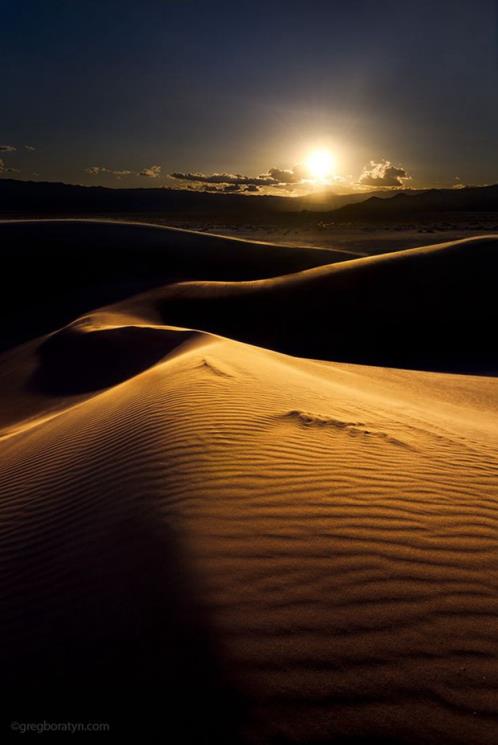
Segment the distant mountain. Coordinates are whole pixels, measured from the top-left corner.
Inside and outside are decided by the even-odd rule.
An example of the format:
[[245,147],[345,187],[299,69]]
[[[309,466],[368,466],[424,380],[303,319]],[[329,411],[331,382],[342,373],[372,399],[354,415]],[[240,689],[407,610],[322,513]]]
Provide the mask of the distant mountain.
[[398,195],[411,197],[411,196],[425,193],[428,190],[402,189],[397,190],[387,190],[364,192],[358,192],[347,194],[337,194],[329,192],[319,192],[299,198],[299,202],[302,210],[319,211],[323,212],[332,210],[336,210],[351,204],[363,203],[374,197],[381,200],[388,200]]
[[236,222],[277,220],[285,215],[287,221],[293,214],[295,220],[306,220],[318,211],[332,221],[383,221],[418,218],[423,214],[436,215],[461,212],[498,212],[498,185],[455,189],[403,190],[338,195],[333,192],[322,192],[299,197],[259,195],[228,194],[165,188],[115,188],[75,185],[53,182],[24,181],[15,179],[0,179],[0,216],[14,217],[124,215],[134,216],[144,215],[180,220],[224,219]]
[[0,179],[0,215],[39,216],[117,214],[121,215],[158,214],[180,218],[184,216],[201,218],[214,215],[222,217],[245,219],[265,219],[280,213],[323,212],[366,200],[373,194],[383,198],[392,197],[392,192],[355,193],[340,195],[330,191],[312,194],[301,197],[257,195],[225,194],[166,188],[112,188],[97,186],[84,186],[53,182],[24,181],[15,179]]
[[498,184],[480,187],[466,187],[459,189],[431,189],[423,192],[399,193],[387,199],[376,196],[371,196],[359,204],[349,204],[334,210],[331,214],[336,221],[382,221],[396,219],[418,218],[422,215],[440,216],[449,213],[498,212]]
[[[99,214],[103,213],[128,214],[172,212],[178,214],[186,213],[211,214],[218,211],[221,206],[226,213],[250,210],[252,199],[246,196],[234,194],[229,195],[162,188],[110,188],[98,186],[83,186],[52,182],[38,182],[9,179],[1,179],[0,184],[0,213],[49,214]],[[262,196],[258,198],[258,209],[270,212],[284,210],[289,200],[280,197]]]
[[89,214],[130,214],[161,213],[192,216],[233,215],[268,215],[283,212],[318,211],[334,209],[350,202],[368,198],[368,194],[337,195],[333,193],[300,197],[257,195],[226,194],[166,188],[115,188],[73,185],[53,182],[38,182],[13,179],[0,179],[0,214],[40,215]]

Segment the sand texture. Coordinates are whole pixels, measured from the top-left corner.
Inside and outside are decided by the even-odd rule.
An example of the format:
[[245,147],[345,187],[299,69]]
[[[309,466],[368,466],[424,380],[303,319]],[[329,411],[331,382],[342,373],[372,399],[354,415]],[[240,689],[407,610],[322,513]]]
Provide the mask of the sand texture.
[[355,260],[255,282],[186,282],[155,289],[91,312],[0,357],[0,541],[4,696],[26,721],[37,715],[109,720],[115,731],[134,732],[145,742],[347,745],[383,742],[416,745],[493,745],[498,739],[498,391],[496,346],[491,338],[498,243],[494,237]]

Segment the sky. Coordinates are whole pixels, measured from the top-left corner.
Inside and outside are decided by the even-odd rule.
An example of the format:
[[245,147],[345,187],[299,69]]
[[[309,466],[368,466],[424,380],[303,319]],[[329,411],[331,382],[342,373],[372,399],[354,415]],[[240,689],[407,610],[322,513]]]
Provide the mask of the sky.
[[[395,186],[416,187],[498,183],[498,0],[348,0],[344,2],[313,0],[144,0],[137,2],[106,0],[18,0],[0,0],[0,57],[3,79],[0,119],[0,176],[114,186],[168,186],[248,192],[293,194],[326,187],[339,191]],[[327,151],[334,165],[327,177],[316,181],[305,167],[311,152]]]

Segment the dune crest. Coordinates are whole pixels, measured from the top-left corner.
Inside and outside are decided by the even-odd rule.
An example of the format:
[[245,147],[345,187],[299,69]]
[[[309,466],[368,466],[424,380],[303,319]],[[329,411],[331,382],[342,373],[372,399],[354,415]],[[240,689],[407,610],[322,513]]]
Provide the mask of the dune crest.
[[454,372],[494,374],[498,371],[498,358],[495,346],[480,332],[484,319],[487,329],[498,323],[498,307],[494,300],[498,267],[498,236],[491,235],[363,258],[317,267],[289,275],[249,282],[184,282],[153,291],[130,306],[141,309],[152,306],[165,322],[211,332],[286,353],[309,358],[347,361],[365,364]]
[[151,367],[166,357],[170,357],[207,339],[206,335],[185,329],[151,324],[144,319],[134,315],[105,310],[88,314],[59,330],[0,356],[2,375],[0,427],[0,440],[52,418],[106,389],[124,382]]

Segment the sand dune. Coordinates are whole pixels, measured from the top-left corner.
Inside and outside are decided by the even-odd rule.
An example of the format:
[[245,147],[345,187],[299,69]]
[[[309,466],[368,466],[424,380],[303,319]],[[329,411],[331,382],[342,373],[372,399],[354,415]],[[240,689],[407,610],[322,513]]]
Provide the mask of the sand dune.
[[[198,328],[214,328],[230,309],[239,325],[255,298],[272,294],[274,314],[306,315],[312,340],[340,325],[331,312],[312,321],[312,312],[331,300],[358,267],[347,264],[343,272],[329,268],[269,282],[239,286],[188,285],[150,293],[88,315],[2,356],[0,456],[2,644],[4,695],[23,718],[100,719],[147,742],[169,737],[178,726],[185,742],[272,744],[378,743],[492,745],[498,733],[498,552],[498,380],[492,377],[423,372],[301,359],[232,339],[165,324],[170,309],[182,314],[192,301]],[[445,247],[391,258],[387,273],[439,271],[449,255]],[[459,255],[472,285],[471,246],[478,266],[493,258],[494,242],[458,245],[451,258],[460,290]],[[379,275],[382,259],[367,260],[360,298]],[[252,314],[254,341],[262,342],[262,309]],[[214,292],[220,297],[224,312],[211,316]],[[394,298],[385,280],[382,303]],[[295,295],[310,302],[292,310]],[[248,336],[249,323],[234,335]]]
[[49,219],[35,220],[0,221],[0,240],[2,248],[2,278],[0,301],[0,317],[9,316],[9,324],[4,327],[0,343],[1,351],[62,326],[82,314],[102,305],[126,298],[147,288],[161,286],[168,282],[194,279],[239,280],[273,276],[350,258],[348,249],[324,250],[285,246],[255,241],[248,241],[154,225],[106,220]]
[[[251,282],[195,282],[181,283],[158,291],[155,296],[155,308],[166,322],[210,331],[291,354],[307,357],[410,368],[479,373],[495,373],[498,369],[498,354],[494,344],[486,342],[483,338],[498,322],[498,308],[495,298],[498,263],[498,235],[457,241],[353,260],[319,267],[287,276]],[[150,306],[150,295],[145,303]]]

